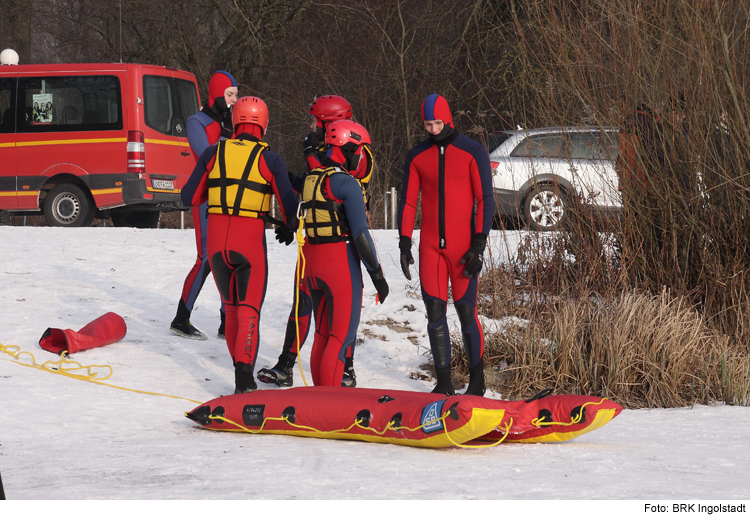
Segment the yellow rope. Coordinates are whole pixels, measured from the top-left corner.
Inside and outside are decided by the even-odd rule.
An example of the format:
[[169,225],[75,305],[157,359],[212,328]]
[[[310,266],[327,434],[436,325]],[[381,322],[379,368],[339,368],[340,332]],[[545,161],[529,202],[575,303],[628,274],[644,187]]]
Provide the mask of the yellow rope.
[[397,427],[392,426],[396,423],[391,420],[381,432],[373,428],[361,426],[362,419],[357,419],[348,428],[328,431],[323,431],[310,426],[299,425],[292,422],[286,417],[271,417],[265,418],[257,430],[249,429],[225,417],[216,415],[209,415],[208,418],[213,420],[224,421],[247,432],[256,434],[262,432],[267,421],[282,421],[295,428],[302,429],[322,434],[331,434],[344,433],[349,431],[356,426],[359,426],[363,429],[371,431],[380,436],[384,435],[387,431],[392,430],[396,431],[403,429],[413,432],[442,420],[450,414],[447,411],[444,415],[414,428],[410,428],[401,426]]
[[442,419],[445,430],[445,435],[455,446],[468,449],[480,449],[497,446],[504,441],[509,433],[512,423],[512,417],[506,428],[503,436],[496,442],[491,444],[481,445],[464,445],[458,444],[452,439],[448,433],[447,427],[444,421],[444,416],[440,418]]
[[562,422],[547,422],[542,418],[535,418],[531,420],[530,424],[536,427],[558,425],[563,426],[567,426],[574,425],[579,423],[583,417],[583,412],[584,408],[588,405],[600,405],[607,400],[603,397],[602,400],[598,402],[588,402],[582,405],[579,413],[574,417],[572,417],[572,421],[568,423]]
[[450,437],[445,420],[449,415],[451,411],[446,411],[443,415],[430,421],[413,428],[402,426],[394,427],[395,421],[389,421],[385,428],[381,431],[370,427],[361,426],[362,419],[357,419],[348,428],[328,431],[323,431],[310,426],[299,425],[292,422],[286,417],[269,417],[264,419],[258,429],[250,429],[225,417],[216,415],[209,415],[208,419],[226,422],[246,432],[256,434],[262,433],[267,421],[282,421],[294,428],[310,431],[321,434],[338,434],[348,432],[356,426],[374,433],[379,436],[383,436],[390,430],[397,431],[404,430],[413,432],[438,422],[442,422],[446,436],[454,446],[461,448],[474,449],[481,449],[496,446],[503,442],[506,438],[511,428],[512,420],[508,423],[503,436],[500,440],[494,443],[485,445],[463,445],[456,442]]
[[[304,385],[308,386],[302,367],[302,363],[300,355],[301,346],[300,341],[299,314],[300,281],[304,279],[304,275],[306,263],[302,249],[305,243],[304,230],[304,214],[299,216],[299,225],[296,234],[296,239],[298,247],[298,257],[296,267],[295,281],[297,289],[295,297],[295,323],[297,351],[297,358],[299,369]],[[310,320],[308,324],[312,323],[312,307],[310,307]]]
[[[112,367],[108,365],[94,365],[84,366],[77,362],[66,359],[67,353],[62,353],[60,361],[47,361],[38,364],[33,354],[26,351],[20,351],[20,347],[13,345],[5,346],[0,343],[0,350],[14,358],[13,362],[22,366],[28,367],[96,384],[103,386],[136,393],[160,396],[183,400],[198,404],[203,402],[187,398],[160,393],[127,388],[101,382],[112,376],[113,371]],[[91,369],[105,369],[109,370],[109,374],[101,378],[96,377],[100,374]],[[31,359],[31,364],[21,361],[21,355],[28,355]],[[77,370],[85,370],[87,374],[73,374]]]
[[[174,395],[134,389],[103,383],[102,381],[109,378],[113,373],[112,367],[108,365],[94,365],[84,366],[77,362],[66,359],[66,353],[62,353],[60,361],[47,361],[40,364],[30,352],[20,350],[20,347],[13,345],[6,346],[0,343],[0,350],[14,358],[16,364],[100,385],[102,386],[135,393],[167,397],[191,402],[199,405],[204,402]],[[486,445],[472,446],[458,444],[450,437],[445,419],[451,413],[447,410],[442,416],[413,428],[402,426],[394,427],[395,423],[391,420],[381,432],[374,428],[361,426],[362,419],[357,419],[349,428],[330,431],[324,431],[308,426],[297,425],[291,422],[285,417],[278,418],[272,417],[265,418],[258,430],[251,430],[225,417],[210,415],[209,419],[224,421],[249,433],[261,433],[267,421],[282,421],[295,428],[307,430],[322,434],[330,434],[345,433],[357,426],[381,436],[385,435],[389,430],[397,431],[402,430],[413,432],[440,421],[443,425],[446,436],[455,446],[463,448],[479,448],[492,447],[499,444],[506,438],[510,428],[509,423],[504,435],[498,442]],[[92,370],[98,368],[107,369],[110,373],[97,380],[99,373]],[[21,362],[21,355],[29,355],[32,364]],[[74,370],[86,370],[87,374],[73,374]]]

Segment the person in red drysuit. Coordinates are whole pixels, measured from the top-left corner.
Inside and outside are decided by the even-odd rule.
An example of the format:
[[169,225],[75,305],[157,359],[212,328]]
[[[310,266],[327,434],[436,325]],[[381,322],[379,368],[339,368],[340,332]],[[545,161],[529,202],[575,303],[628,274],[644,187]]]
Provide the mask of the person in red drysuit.
[[[306,284],[304,280],[298,284],[295,276],[295,296],[299,297],[299,307],[296,297],[288,321],[282,351],[275,366],[271,368],[262,368],[258,373],[258,379],[263,382],[284,387],[293,386],[293,370],[297,357],[298,350],[303,346],[308,334],[312,309],[312,302],[306,288]],[[311,131],[303,142],[303,154],[310,170],[321,168],[326,161],[327,148],[324,141],[325,132],[333,121],[352,118],[352,106],[345,98],[335,95],[323,95],[315,98],[308,109],[308,113],[312,118]],[[367,203],[367,192],[373,169],[373,156],[368,144],[364,143],[358,165],[351,170],[351,174],[362,186],[366,205]],[[346,357],[342,386],[356,387],[356,376],[353,364],[354,346]],[[301,186],[302,179],[296,183]]]
[[[198,112],[188,118],[186,125],[188,139],[196,164],[199,157],[209,146],[217,144],[221,140],[233,137],[231,109],[237,99],[238,92],[237,83],[231,74],[220,70],[211,77],[208,88],[208,103]],[[170,326],[170,332],[185,338],[201,340],[207,339],[207,335],[189,323],[194,304],[210,272],[210,267],[206,250],[207,203],[192,208],[197,251],[197,257],[194,265],[186,277],[178,305],[177,313]],[[221,323],[218,333],[218,338],[224,338],[225,330],[225,314],[223,304],[220,314]]]
[[470,379],[466,394],[483,395],[485,391],[483,367],[483,335],[476,308],[478,275],[482,268],[484,251],[494,212],[493,190],[489,155],[484,147],[454,129],[449,105],[441,95],[431,94],[422,104],[422,120],[429,137],[410,150],[406,158],[398,218],[402,272],[411,281],[409,265],[415,263],[410,249],[420,191],[422,220],[419,248],[419,272],[423,298],[428,316],[428,333],[437,375],[437,384],[433,392],[454,395],[450,373],[451,345],[446,316],[449,280],[456,310],[460,321],[465,352],[469,363]]
[[287,229],[295,230],[297,200],[290,184],[286,164],[261,141],[268,124],[268,109],[265,102],[255,97],[244,97],[238,100],[233,111],[234,138],[208,148],[201,156],[181,195],[183,202],[195,205],[208,201],[207,252],[215,282],[223,300],[226,312],[226,342],[235,367],[235,393],[247,392],[257,389],[253,373],[258,351],[260,314],[265,295],[268,274],[265,232],[265,219],[269,214],[272,194],[277,197]]
[[361,312],[363,287],[360,261],[364,264],[376,289],[380,302],[385,301],[389,291],[369,228],[361,184],[348,172],[358,166],[365,145],[371,144],[369,134],[363,126],[348,120],[338,120],[327,127],[325,141],[328,148],[321,166],[309,173],[304,180],[302,209],[304,213],[305,242],[302,249],[306,266],[304,280],[307,292],[310,296],[315,320],[315,332],[310,361],[311,374],[315,385],[341,386],[346,360],[354,346]]

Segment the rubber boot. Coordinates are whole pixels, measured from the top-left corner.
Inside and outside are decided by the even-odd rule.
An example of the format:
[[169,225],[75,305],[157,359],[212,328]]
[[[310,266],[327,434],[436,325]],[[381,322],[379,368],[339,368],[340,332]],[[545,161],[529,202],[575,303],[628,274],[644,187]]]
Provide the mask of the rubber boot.
[[217,333],[217,337],[220,339],[224,339],[225,341],[225,328],[226,316],[224,311],[220,311],[220,326]]
[[483,359],[480,359],[477,365],[469,369],[470,374],[470,378],[468,387],[464,394],[469,395],[484,396],[486,390],[484,372],[484,364]]
[[239,362],[235,364],[235,394],[246,393],[257,390],[257,385],[253,377],[252,365]]
[[350,356],[345,359],[344,371],[341,384],[342,387],[356,387],[357,384],[356,380],[356,376],[353,365],[353,357]]
[[272,368],[261,368],[257,376],[259,381],[270,384],[274,384],[280,387],[291,387],[293,384],[293,370],[297,357],[294,353],[283,352],[279,357],[276,365]]
[[451,370],[450,366],[445,368],[436,368],[437,383],[435,387],[431,392],[434,393],[444,394],[447,396],[451,396],[455,394],[451,379]]

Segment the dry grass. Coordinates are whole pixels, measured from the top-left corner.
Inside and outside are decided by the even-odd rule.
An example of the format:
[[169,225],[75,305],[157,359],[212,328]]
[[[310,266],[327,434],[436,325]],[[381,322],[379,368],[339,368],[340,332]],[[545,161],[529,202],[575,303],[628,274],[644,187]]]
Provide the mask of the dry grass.
[[[747,405],[750,388],[750,356],[746,347],[732,346],[729,339],[712,330],[703,317],[683,300],[673,299],[666,290],[658,295],[629,292],[609,302],[583,298],[559,302],[537,312],[532,323],[524,327],[513,326],[502,332],[485,335],[485,360],[488,385],[507,398],[522,399],[548,387],[559,393],[600,395],[627,407],[673,407],[720,401],[730,404]],[[460,335],[453,335],[456,382],[465,382],[468,372],[460,345]]]

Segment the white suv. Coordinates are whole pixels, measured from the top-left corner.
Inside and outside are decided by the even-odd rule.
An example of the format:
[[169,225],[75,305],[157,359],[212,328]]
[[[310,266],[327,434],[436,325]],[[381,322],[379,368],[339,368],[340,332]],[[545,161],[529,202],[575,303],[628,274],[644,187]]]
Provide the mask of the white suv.
[[557,229],[565,214],[569,196],[578,195],[582,203],[590,205],[599,213],[610,214],[620,209],[621,203],[615,166],[619,148],[616,129],[605,129],[589,127],[571,127],[508,131],[490,135],[488,140],[497,214],[514,218],[522,218],[530,229],[547,231]]

